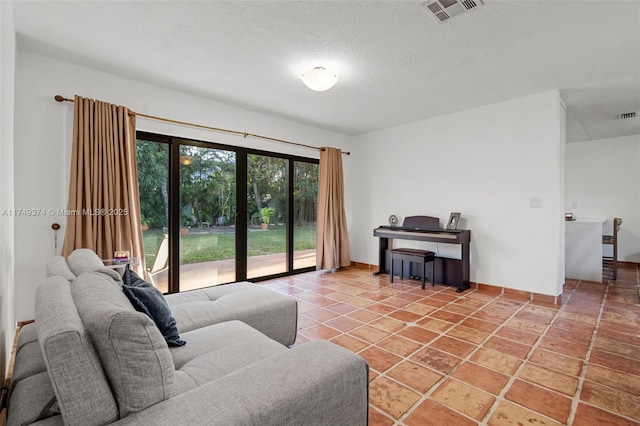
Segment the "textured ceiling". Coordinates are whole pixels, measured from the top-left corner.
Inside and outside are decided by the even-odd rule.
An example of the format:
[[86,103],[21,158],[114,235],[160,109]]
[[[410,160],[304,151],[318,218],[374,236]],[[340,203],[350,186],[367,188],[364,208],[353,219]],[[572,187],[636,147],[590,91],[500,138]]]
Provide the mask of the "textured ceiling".
[[[13,6],[19,48],[112,73],[344,133],[356,134],[559,88],[571,115],[568,127],[568,140],[594,139],[640,133],[640,117],[624,122],[615,119],[618,113],[640,110],[640,0],[620,1],[501,1],[485,0],[485,5],[442,24],[436,23],[421,6],[421,1],[129,1],[111,2],[89,1],[16,1]],[[298,77],[307,67],[324,66],[340,74],[337,86],[326,92],[308,91]]]

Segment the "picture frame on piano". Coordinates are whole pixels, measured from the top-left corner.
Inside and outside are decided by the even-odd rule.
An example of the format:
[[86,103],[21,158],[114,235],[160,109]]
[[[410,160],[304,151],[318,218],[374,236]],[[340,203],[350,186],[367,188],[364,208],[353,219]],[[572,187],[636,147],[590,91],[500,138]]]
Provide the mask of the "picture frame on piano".
[[448,230],[457,230],[459,220],[461,213],[459,212],[451,212],[446,228]]

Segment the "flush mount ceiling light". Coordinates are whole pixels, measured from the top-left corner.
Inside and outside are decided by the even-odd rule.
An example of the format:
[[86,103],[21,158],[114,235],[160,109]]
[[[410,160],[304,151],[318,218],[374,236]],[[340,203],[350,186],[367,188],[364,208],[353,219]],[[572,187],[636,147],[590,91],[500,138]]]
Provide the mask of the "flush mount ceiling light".
[[316,91],[325,91],[333,87],[336,83],[338,79],[338,75],[328,70],[323,67],[316,67],[310,70],[309,70],[302,74],[301,78],[305,85],[310,89]]

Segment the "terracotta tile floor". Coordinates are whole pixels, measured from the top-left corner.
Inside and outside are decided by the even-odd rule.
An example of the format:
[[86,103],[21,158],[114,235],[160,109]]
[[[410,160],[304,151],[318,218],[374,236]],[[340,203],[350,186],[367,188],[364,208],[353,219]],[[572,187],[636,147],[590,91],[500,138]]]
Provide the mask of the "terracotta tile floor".
[[457,295],[453,288],[439,285],[422,290],[417,281],[399,279],[390,285],[387,275],[373,276],[372,270],[351,268],[333,274],[316,272],[267,281],[260,284],[294,297],[299,301],[299,331],[296,345],[315,339],[329,340],[361,355],[370,365],[370,425],[435,425],[440,426],[489,425],[640,425],[640,307],[638,303],[639,267],[625,263],[618,271],[618,280],[601,283],[566,280],[562,306],[547,305],[485,291],[469,290]]

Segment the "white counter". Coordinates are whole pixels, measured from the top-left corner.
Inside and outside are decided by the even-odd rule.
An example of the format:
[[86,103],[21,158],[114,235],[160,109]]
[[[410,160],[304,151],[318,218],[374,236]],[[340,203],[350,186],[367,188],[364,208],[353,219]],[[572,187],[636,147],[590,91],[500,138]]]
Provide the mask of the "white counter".
[[602,282],[602,258],[603,254],[602,237],[602,229],[605,219],[579,219],[581,220],[565,221],[565,277],[575,279]]

